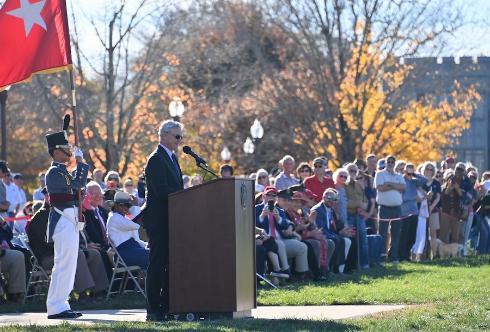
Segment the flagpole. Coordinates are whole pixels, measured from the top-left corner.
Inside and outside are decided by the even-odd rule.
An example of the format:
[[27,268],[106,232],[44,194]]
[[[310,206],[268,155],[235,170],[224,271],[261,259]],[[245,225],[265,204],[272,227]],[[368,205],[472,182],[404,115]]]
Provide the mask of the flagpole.
[[[70,82],[70,86],[72,98],[72,103],[71,108],[74,128],[75,146],[79,147],[78,124],[77,114],[76,91],[74,81],[74,77],[73,68],[74,67],[70,66],[69,73]],[[82,198],[81,191],[80,188],[77,192],[78,208],[78,212],[79,222],[83,221],[82,212]]]

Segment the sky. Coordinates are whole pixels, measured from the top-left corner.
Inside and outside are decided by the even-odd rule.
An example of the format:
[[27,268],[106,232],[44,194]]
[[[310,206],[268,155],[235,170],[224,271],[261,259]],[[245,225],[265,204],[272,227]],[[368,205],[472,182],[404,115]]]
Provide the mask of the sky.
[[[443,51],[442,56],[490,56],[490,0],[453,0],[455,8],[463,4],[468,5],[463,15],[467,22],[463,28],[452,37],[448,38],[448,43],[447,48]],[[103,19],[105,8],[119,2],[114,0],[67,0],[69,11],[73,10],[77,16],[77,24],[79,31],[84,32],[80,34],[84,48],[89,56],[96,56],[98,47],[100,50],[100,44],[88,18],[93,16],[97,19]],[[133,6],[140,1],[129,0],[128,4]]]

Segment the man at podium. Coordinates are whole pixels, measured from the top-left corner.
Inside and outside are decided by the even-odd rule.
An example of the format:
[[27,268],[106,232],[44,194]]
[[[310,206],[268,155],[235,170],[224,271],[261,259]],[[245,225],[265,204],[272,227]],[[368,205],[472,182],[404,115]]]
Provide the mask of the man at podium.
[[172,120],[166,120],[161,125],[158,132],[159,136],[159,145],[150,155],[145,167],[146,187],[146,204],[143,217],[144,226],[149,236],[150,258],[146,281],[147,301],[147,321],[166,321],[169,308],[169,260],[168,195],[172,193],[183,189],[182,175],[176,155],[174,154],[182,140],[183,124]]

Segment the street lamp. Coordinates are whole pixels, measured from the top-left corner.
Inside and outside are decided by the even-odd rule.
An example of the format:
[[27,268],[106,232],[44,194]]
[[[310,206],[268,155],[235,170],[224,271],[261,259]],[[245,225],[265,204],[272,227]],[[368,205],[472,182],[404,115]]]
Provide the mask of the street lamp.
[[225,146],[221,152],[221,157],[224,162],[227,163],[231,160],[231,153],[229,149]]
[[175,99],[169,103],[169,112],[171,117],[176,121],[180,121],[180,119],[183,115],[185,111],[185,107],[181,101],[180,99]]
[[256,142],[262,138],[264,134],[264,130],[259,120],[257,119],[255,119],[250,129],[251,137],[252,135],[253,142]]
[[243,146],[243,149],[245,153],[249,154],[253,154],[255,150],[255,146],[251,138],[249,137],[248,136]]

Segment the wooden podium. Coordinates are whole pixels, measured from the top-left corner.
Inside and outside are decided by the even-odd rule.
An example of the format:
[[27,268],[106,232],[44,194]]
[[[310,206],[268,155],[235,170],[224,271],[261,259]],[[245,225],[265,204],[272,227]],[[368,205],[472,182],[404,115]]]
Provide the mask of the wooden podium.
[[230,317],[244,317],[251,316],[251,309],[256,307],[256,298],[254,216],[254,184],[252,180],[234,178],[216,179],[216,180],[169,195],[169,264],[170,312],[176,314],[185,314],[189,313],[201,315],[223,314]]

